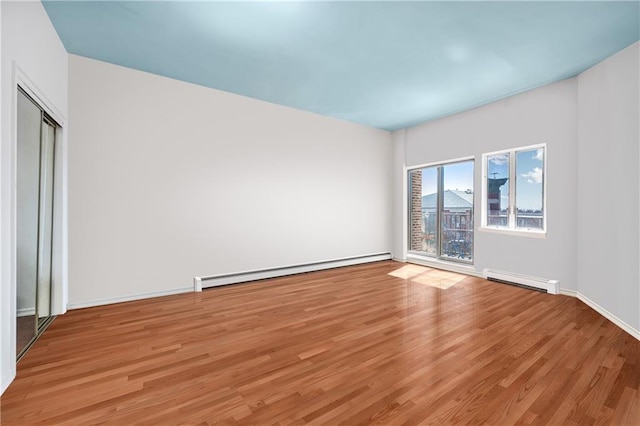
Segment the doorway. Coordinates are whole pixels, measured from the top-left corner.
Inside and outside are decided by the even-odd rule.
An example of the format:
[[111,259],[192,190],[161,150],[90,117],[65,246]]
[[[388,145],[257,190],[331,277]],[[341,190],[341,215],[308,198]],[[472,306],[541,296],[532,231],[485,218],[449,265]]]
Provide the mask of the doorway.
[[18,85],[17,102],[17,190],[16,279],[17,283],[16,300],[17,329],[16,334],[16,351],[18,361],[42,333],[53,319],[51,311],[52,281],[53,206],[54,194],[54,166],[56,135],[60,126],[24,91]]

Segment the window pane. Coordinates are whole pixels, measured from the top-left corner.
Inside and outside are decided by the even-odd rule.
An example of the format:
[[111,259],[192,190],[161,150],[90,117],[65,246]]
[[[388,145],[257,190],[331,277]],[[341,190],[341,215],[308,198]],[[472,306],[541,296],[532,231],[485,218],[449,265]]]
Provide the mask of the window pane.
[[445,258],[463,259],[471,261],[473,257],[473,161],[442,166],[443,194],[443,204],[441,214],[442,241],[441,256]]
[[493,155],[487,157],[487,226],[508,227],[509,188],[508,180],[509,172],[509,153]]
[[516,152],[516,227],[528,229],[543,229],[543,186],[544,178],[543,174],[544,166],[544,148]]
[[418,251],[435,256],[437,244],[437,214],[436,210],[437,202],[437,167],[430,167],[422,169],[410,171],[409,175],[410,185],[410,238],[409,249],[413,251]]

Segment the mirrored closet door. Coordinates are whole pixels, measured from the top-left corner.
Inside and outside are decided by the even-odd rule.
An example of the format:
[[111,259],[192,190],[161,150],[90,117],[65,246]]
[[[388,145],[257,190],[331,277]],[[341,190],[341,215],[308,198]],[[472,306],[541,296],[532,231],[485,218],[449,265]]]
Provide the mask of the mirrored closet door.
[[16,263],[17,294],[17,328],[16,339],[18,360],[22,356],[51,320],[52,256],[54,171],[55,140],[57,124],[22,89],[18,87],[17,100],[17,257]]

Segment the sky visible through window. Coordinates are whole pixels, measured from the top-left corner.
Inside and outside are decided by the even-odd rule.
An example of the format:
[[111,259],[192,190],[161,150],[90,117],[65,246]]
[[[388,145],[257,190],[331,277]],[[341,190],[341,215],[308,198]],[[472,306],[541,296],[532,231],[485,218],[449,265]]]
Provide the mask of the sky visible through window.
[[[543,198],[543,149],[538,149],[516,152],[516,183],[517,205],[518,209],[538,211],[542,210]],[[449,164],[444,166],[444,174],[445,190],[457,190],[464,191],[469,189],[473,190],[473,162],[465,162]],[[509,178],[509,153],[493,155],[489,157],[488,174],[492,178]],[[428,167],[422,170],[422,196],[437,193],[437,167]],[[501,189],[501,211],[508,207],[508,181]]]
[[542,205],[543,191],[542,187],[543,181],[543,149],[538,149],[534,150],[516,152],[516,207],[520,210],[531,210],[538,211],[542,210]]
[[[459,191],[473,190],[473,161],[467,161],[465,162],[448,164],[443,166],[445,190],[461,190]],[[429,167],[422,170],[422,196],[436,193],[437,189],[437,167]]]
[[[543,202],[543,148],[516,152],[516,205],[519,210],[526,210],[541,211]],[[488,176],[491,178],[502,178],[509,177],[509,153],[499,154],[488,157]],[[508,204],[508,181],[501,189],[501,210],[507,209]]]

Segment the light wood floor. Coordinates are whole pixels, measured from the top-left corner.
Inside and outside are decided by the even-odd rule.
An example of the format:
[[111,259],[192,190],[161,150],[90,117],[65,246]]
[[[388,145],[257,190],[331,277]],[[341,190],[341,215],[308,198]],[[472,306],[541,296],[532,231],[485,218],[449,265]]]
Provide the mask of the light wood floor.
[[640,424],[640,343],[575,298],[549,295],[469,277],[389,261],[208,290],[198,294],[186,294],[73,311],[57,319],[18,365],[18,377],[1,398],[1,425],[28,424],[226,424],[454,424]]

